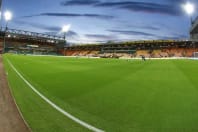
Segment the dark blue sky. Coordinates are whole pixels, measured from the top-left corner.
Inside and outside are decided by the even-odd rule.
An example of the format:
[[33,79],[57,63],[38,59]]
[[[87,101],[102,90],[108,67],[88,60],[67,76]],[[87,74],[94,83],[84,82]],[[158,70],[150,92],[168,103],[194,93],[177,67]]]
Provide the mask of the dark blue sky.
[[[3,10],[8,10],[12,11],[14,16],[13,20],[9,24],[9,28],[14,28],[37,32],[53,34],[57,34],[61,35],[60,32],[62,26],[67,24],[71,24],[71,28],[67,35],[68,40],[72,42],[96,42],[112,40],[116,41],[137,40],[160,39],[187,39],[190,25],[190,20],[189,16],[185,13],[181,7],[184,2],[185,4],[187,0],[3,0]],[[190,1],[198,6],[197,0],[192,0]],[[198,14],[195,13],[193,16],[195,18]]]

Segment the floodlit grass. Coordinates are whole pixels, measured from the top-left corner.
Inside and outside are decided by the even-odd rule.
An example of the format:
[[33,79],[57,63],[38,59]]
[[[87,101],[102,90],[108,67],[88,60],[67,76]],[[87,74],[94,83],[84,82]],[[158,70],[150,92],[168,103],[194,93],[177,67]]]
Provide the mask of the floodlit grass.
[[38,90],[49,99],[62,108],[76,117],[96,127],[109,132],[176,132],[189,132],[198,131],[198,70],[198,61],[192,60],[151,60],[144,62],[137,60],[125,61],[127,60],[97,59],[85,59],[69,58],[45,57],[10,55],[4,55],[4,61],[8,73],[8,77],[10,85],[16,100],[26,120],[33,131],[70,131],[68,132],[89,131],[82,127],[55,110],[45,102],[28,87],[15,73],[8,64],[6,60],[9,59],[21,74]]

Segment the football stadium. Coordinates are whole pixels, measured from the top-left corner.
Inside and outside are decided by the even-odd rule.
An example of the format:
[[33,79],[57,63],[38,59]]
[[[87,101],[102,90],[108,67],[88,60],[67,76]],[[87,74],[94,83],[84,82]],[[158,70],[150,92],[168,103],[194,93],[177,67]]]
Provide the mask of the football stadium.
[[[185,10],[192,20],[187,22],[188,34],[189,38],[170,39],[172,38],[154,39],[139,39],[132,40],[114,41],[108,38],[104,43],[102,39],[108,37],[103,35],[99,35],[100,42],[80,43],[70,41],[75,39],[75,37],[68,38],[75,34],[70,25],[65,25],[61,30],[62,34],[51,34],[24,28],[15,28],[15,24],[22,25],[42,27],[42,25],[29,23],[28,24],[23,21],[19,21],[20,17],[14,17],[14,13],[10,11],[6,11],[2,8],[2,26],[0,32],[0,132],[87,132],[91,131],[96,132],[198,132],[198,70],[198,18],[194,16],[196,3],[185,3]],[[125,8],[122,6],[129,6],[133,13],[140,10],[143,2],[128,1],[124,2],[105,2],[90,0],[86,1],[72,0],[62,2],[62,5],[69,6],[74,9],[76,5],[84,10],[91,6],[91,8],[97,8],[101,7],[111,11],[114,6],[121,5],[119,8]],[[83,17],[82,20],[103,18],[108,19],[110,17],[90,14],[63,14],[73,19],[79,19],[75,17]],[[159,4],[153,3],[148,3],[144,2],[143,12],[155,13],[159,8]],[[37,23],[43,17],[50,17],[54,15],[53,13],[43,13],[30,16],[25,11],[26,16],[22,18],[27,19],[35,17]],[[172,13],[169,9],[165,10],[166,5],[158,13],[163,16]],[[139,36],[140,32],[134,31],[131,37],[136,35]],[[16,5],[11,7],[22,10],[24,10]],[[158,30],[158,28],[148,27],[152,30]],[[143,33],[141,35],[151,36],[151,34]],[[13,0],[10,5],[17,4]],[[47,1],[52,5],[51,0]],[[59,17],[64,15],[59,13]],[[123,31],[124,34],[129,33]],[[77,35],[78,39],[81,35]],[[156,9],[153,8],[157,5]]]

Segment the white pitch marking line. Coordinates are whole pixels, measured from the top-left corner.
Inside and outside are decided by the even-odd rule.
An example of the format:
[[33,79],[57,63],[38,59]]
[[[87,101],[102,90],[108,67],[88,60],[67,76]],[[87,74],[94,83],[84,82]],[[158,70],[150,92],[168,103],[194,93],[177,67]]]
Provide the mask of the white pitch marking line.
[[86,128],[95,132],[104,132],[104,130],[99,129],[83,121],[82,121],[79,119],[75,117],[69,113],[65,111],[61,108],[55,104],[43,95],[30,84],[17,70],[9,60],[7,58],[7,60],[9,64],[12,68],[25,83],[37,94],[45,101],[54,108],[58,111],[72,120],[77,123]]

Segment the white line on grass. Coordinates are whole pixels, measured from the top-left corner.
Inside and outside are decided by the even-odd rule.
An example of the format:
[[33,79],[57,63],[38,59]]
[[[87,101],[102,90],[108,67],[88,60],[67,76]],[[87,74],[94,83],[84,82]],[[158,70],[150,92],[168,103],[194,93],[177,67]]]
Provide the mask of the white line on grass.
[[75,117],[69,113],[65,111],[61,108],[55,104],[43,95],[37,90],[35,90],[37,89],[33,87],[35,86],[33,86],[20,74],[10,61],[7,59],[7,60],[9,64],[12,68],[25,83],[37,94],[50,105],[58,111],[66,116],[77,123],[86,128],[95,132],[104,132],[104,131],[93,126],[83,121],[82,121],[79,119]]

